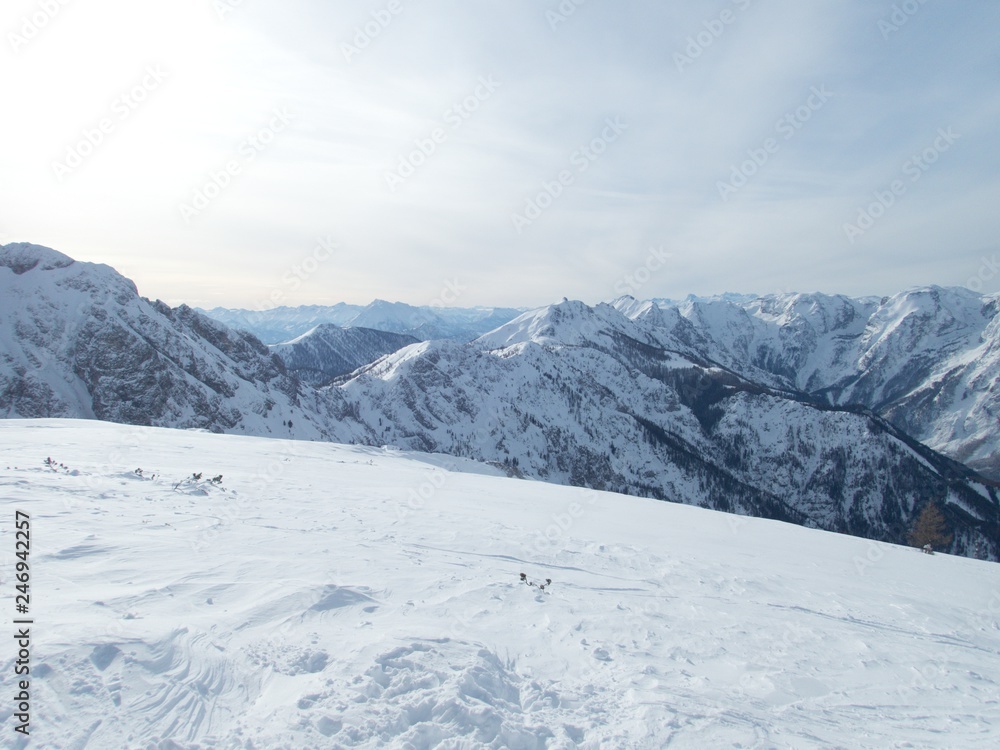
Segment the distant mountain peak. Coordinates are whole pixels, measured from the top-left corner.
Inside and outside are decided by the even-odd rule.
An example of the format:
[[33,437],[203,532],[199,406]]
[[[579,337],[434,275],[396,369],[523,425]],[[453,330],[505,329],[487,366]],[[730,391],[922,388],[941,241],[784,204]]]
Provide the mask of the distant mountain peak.
[[0,267],[10,268],[17,276],[33,270],[48,271],[68,267],[75,262],[72,258],[51,248],[30,243],[11,243],[0,247]]

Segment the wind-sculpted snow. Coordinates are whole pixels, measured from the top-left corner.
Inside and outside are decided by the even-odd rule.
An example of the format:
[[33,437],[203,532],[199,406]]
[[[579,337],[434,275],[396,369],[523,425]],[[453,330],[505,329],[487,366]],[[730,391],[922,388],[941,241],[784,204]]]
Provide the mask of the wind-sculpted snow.
[[[365,447],[266,439],[69,420],[0,421],[0,516],[9,525],[18,509],[32,520],[31,744],[12,732],[11,699],[0,705],[4,747],[61,750],[382,748],[559,749],[736,747],[875,750],[891,747],[995,748],[1000,710],[1000,566],[687,506],[496,476],[501,472],[460,459]],[[0,671],[13,674],[14,645],[0,649]]]

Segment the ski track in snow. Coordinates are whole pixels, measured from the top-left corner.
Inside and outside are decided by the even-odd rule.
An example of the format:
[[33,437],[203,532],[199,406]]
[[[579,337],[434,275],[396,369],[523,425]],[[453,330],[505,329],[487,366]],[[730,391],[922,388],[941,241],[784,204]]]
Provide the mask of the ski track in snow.
[[[11,701],[0,702],[3,747],[185,750],[287,748],[829,748],[993,748],[1000,732],[1000,566],[688,507],[488,475],[492,470],[450,458],[447,465],[481,474],[443,470],[440,459],[372,449],[58,420],[0,422],[0,526],[11,533],[15,508],[32,514],[32,741],[25,745],[13,732]],[[12,532],[0,550],[0,573],[7,582],[14,566]],[[13,675],[12,647],[0,649],[0,674]],[[433,470],[436,488],[418,503],[412,499]],[[523,571],[531,581],[554,580],[545,591],[519,582]],[[47,455],[66,467],[42,465]],[[221,485],[204,479],[222,473]]]

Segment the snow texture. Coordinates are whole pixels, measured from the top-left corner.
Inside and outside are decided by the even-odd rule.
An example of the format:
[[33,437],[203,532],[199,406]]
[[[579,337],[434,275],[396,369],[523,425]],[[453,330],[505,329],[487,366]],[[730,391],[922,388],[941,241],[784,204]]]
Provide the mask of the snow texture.
[[[0,421],[0,523],[10,541],[15,509],[32,515],[32,747],[79,750],[377,748],[407,749],[818,748],[996,748],[1000,711],[1000,566],[767,521],[607,493],[497,477],[491,468],[458,459],[377,449],[68,420]],[[4,748],[28,747],[13,733],[9,698],[0,704]],[[0,649],[1,673],[13,674],[13,648]],[[10,578],[12,544],[2,550],[3,576]]]

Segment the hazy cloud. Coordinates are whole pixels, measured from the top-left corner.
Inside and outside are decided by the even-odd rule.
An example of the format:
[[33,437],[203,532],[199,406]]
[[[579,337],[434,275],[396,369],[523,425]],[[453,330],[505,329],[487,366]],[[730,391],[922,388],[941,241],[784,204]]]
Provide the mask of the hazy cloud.
[[[670,256],[637,292],[641,297],[775,289],[887,294],[916,283],[964,284],[995,246],[1000,167],[997,7],[995,1],[719,0],[694,4],[592,0],[388,0],[332,4],[315,0],[182,0],[161,6],[119,0],[11,0],[1,12],[4,117],[0,118],[0,241],[27,240],[51,245],[80,259],[110,263],[137,281],[143,294],[203,305],[255,305],[323,237],[335,237],[338,249],[286,295],[289,303],[369,302],[374,296],[425,304],[455,277],[468,289],[458,304],[540,304],[569,295],[593,302],[614,296],[616,283],[659,247]],[[958,136],[946,151],[934,146],[942,129]],[[149,66],[163,71],[162,80],[147,90]],[[609,120],[626,126],[613,140],[605,136]]]

